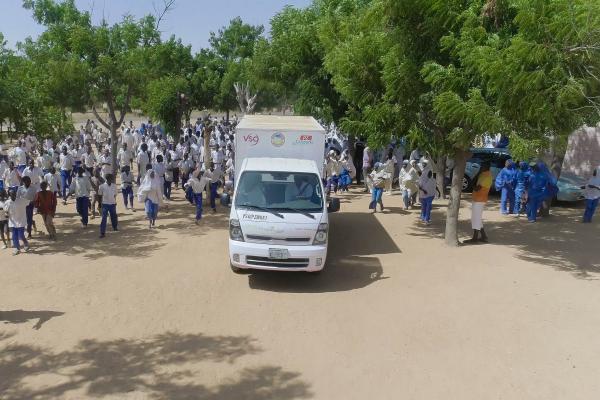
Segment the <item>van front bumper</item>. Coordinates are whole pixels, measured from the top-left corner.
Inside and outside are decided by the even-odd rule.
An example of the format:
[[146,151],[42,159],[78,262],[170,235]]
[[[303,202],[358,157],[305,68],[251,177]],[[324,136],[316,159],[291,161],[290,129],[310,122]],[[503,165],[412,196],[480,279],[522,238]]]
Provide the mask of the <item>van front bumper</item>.
[[[315,246],[284,246],[234,241],[230,239],[229,244],[230,262],[232,266],[243,269],[273,270],[276,271],[299,271],[314,272],[322,270],[325,264],[327,253],[327,245]],[[287,250],[289,254],[289,258],[285,259],[273,259],[269,258],[270,249],[281,249]]]

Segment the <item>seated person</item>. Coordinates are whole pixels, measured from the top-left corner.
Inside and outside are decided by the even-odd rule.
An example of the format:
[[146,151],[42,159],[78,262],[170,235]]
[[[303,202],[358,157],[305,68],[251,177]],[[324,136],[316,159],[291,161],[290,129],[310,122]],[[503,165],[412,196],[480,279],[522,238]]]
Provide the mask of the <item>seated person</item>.
[[240,188],[240,192],[237,196],[236,204],[243,205],[245,204],[260,207],[266,207],[266,198],[263,189],[262,179],[260,173],[250,172],[243,180],[243,184]]
[[313,197],[314,189],[313,185],[309,181],[308,177],[300,175],[295,175],[294,179],[295,183],[291,185],[288,184],[286,188],[285,198],[286,202],[301,200],[306,200],[310,201]]

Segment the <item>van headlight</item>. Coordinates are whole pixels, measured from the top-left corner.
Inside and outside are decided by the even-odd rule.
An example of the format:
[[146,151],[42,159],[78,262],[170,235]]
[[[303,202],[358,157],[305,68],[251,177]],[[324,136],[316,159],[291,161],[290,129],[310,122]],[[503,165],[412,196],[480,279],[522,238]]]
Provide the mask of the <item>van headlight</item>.
[[321,223],[315,235],[314,242],[313,240],[313,245],[323,245],[327,243],[328,231],[328,224],[326,223]]
[[238,219],[232,219],[230,220],[229,229],[230,239],[236,241],[244,242],[243,232],[242,231],[240,223]]

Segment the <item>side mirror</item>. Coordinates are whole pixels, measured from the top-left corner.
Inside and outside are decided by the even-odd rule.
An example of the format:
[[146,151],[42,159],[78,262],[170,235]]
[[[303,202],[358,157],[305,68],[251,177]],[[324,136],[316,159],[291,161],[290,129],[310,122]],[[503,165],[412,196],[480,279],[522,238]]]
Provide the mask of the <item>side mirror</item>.
[[329,203],[328,206],[328,212],[331,213],[338,212],[340,209],[340,200],[337,198],[331,198]]
[[221,196],[220,201],[221,205],[225,207],[229,207],[231,200],[229,194],[223,193]]

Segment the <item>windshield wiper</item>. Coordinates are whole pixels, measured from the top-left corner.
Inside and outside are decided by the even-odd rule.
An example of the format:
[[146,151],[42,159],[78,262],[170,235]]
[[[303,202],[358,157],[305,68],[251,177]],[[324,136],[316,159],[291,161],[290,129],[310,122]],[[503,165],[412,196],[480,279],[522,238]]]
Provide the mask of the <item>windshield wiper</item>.
[[277,208],[278,210],[285,211],[293,211],[297,213],[299,213],[308,217],[314,220],[315,218],[313,215],[308,212],[302,210],[289,207],[285,207],[281,208]]
[[258,210],[270,213],[282,219],[284,219],[284,217],[282,214],[278,213],[277,212],[267,208],[249,204],[245,203],[246,204],[241,204],[236,207],[244,207],[246,208]]

